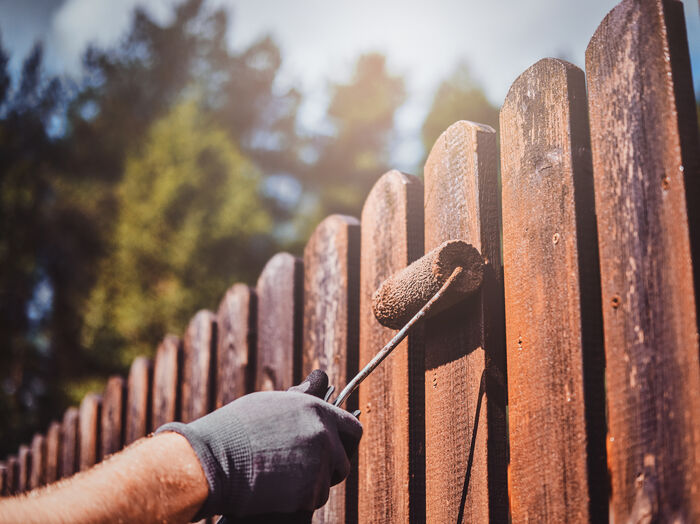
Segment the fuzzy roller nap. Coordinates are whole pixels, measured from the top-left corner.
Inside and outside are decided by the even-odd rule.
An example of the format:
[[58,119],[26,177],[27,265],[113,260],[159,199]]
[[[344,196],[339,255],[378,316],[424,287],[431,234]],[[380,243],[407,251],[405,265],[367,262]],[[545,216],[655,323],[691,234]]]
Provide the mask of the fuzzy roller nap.
[[376,318],[384,326],[394,329],[399,329],[409,321],[438,291],[457,267],[462,267],[463,271],[446,290],[444,296],[431,308],[430,315],[447,309],[479,289],[483,278],[483,261],[478,249],[461,240],[450,240],[442,244],[408,266],[385,280],[374,294],[372,300],[373,310]]

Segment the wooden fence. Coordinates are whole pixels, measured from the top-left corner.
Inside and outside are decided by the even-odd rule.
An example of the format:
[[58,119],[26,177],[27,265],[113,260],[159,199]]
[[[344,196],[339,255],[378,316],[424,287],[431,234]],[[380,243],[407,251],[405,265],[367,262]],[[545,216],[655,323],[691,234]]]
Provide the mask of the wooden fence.
[[487,264],[482,292],[428,322],[412,335],[365,381],[347,408],[361,408],[365,434],[349,480],[331,490],[329,502],[315,514],[315,522],[515,522],[700,522],[700,376],[698,326],[700,247],[700,164],[697,125],[682,4],[675,0],[624,0],[601,22],[586,51],[586,73],[561,59],[541,59],[515,80],[502,106],[500,120],[500,181],[497,136],[491,127],[460,120],[445,131],[431,150],[422,179],[395,171],[382,175],[368,196],[360,219],[335,215],[324,220],[309,239],[302,260],[284,252],[271,258],[254,288],[238,283],[225,293],[217,311],[201,311],[193,317],[182,338],[166,335],[152,360],[136,358],[127,379],[112,377],[101,395],[91,394],[3,463],[2,494],[24,492],[85,469],[170,420],[190,421],[252,390],[289,388],[313,368],[325,369],[338,389],[394,334],[374,319],[369,300],[381,281],[447,239],[463,239],[479,249]]

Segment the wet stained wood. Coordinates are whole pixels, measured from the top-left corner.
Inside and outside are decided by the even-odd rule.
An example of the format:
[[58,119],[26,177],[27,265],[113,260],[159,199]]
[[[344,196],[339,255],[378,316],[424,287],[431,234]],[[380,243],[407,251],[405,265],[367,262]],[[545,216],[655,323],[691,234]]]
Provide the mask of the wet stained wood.
[[124,444],[127,445],[146,435],[149,431],[150,425],[152,399],[151,394],[153,364],[151,360],[145,357],[137,357],[132,363],[128,377],[126,413]]
[[205,415],[213,409],[214,399],[217,332],[216,316],[211,311],[203,310],[197,313],[190,322],[185,333],[183,344],[183,367],[181,389],[182,401],[181,418],[183,422],[190,422]]
[[29,480],[29,489],[32,490],[42,486],[46,484],[46,439],[44,435],[39,434],[35,434],[32,440],[31,449],[32,460],[31,461],[31,468]]
[[30,490],[30,484],[29,486],[31,472],[32,462],[31,450],[29,446],[23,444],[19,448],[17,457],[18,463],[18,472],[16,493],[23,493]]
[[235,284],[227,291],[220,304],[217,315],[218,331],[217,362],[217,378],[216,407],[220,407],[254,390],[255,369],[256,322],[256,307],[257,303],[255,290],[244,284]]
[[103,395],[101,414],[101,421],[100,456],[104,458],[120,450],[123,445],[125,414],[125,407],[126,381],[120,376],[113,376],[108,379]]
[[301,381],[301,368],[303,277],[303,261],[287,253],[278,253],[267,262],[257,282],[256,289],[258,300],[257,331],[257,354],[255,390],[285,390]]
[[502,291],[502,265],[500,255],[500,199],[497,175],[496,135],[491,127],[461,120],[448,128],[435,143],[425,164],[425,252],[447,240],[461,239],[475,246],[485,259],[482,291],[425,322],[425,367],[424,380],[426,411],[426,509],[428,522],[505,522],[507,516],[505,426],[504,338]]
[[609,13],[595,32],[586,52],[593,165],[599,242],[605,343],[608,426],[607,444],[611,486],[610,515],[615,522],[700,522],[700,375],[697,306],[693,280],[691,237],[696,243],[695,260],[697,276],[697,221],[699,192],[698,140],[682,3],[670,0],[625,0]]
[[510,502],[513,522],[603,522],[607,520],[607,483],[605,457],[604,367],[595,212],[584,72],[563,60],[544,59],[529,68],[512,84],[500,114],[503,196],[503,244],[506,317],[510,443]]
[[[420,332],[413,332],[393,352],[360,386],[359,399],[364,435],[359,448],[358,522],[421,522],[425,519],[424,452],[424,433],[423,348]],[[378,180],[364,203],[361,221],[360,328],[359,366],[363,367],[391,338],[396,332],[380,325],[372,313],[371,297],[382,281],[423,254],[423,188],[419,178],[391,170]]]
[[8,456],[5,463],[6,471],[5,487],[3,492],[3,496],[10,496],[14,495],[18,492],[19,470],[19,463],[16,456]]
[[62,438],[62,428],[61,423],[55,421],[50,424],[46,437],[46,455],[45,480],[47,484],[54,482],[60,478],[61,464]]
[[[328,374],[330,384],[335,386],[337,394],[357,372],[358,359],[360,235],[360,222],[356,218],[342,215],[331,215],[321,222],[308,241],[304,253],[303,377],[315,369],[321,369]],[[357,471],[355,462],[352,472],[345,481],[331,489],[328,502],[313,514],[315,523],[357,522]],[[353,412],[357,407],[357,398],[355,394],[344,408]]]
[[152,424],[148,431],[154,431],[163,424],[179,419],[181,402],[179,385],[182,374],[182,347],[180,339],[173,335],[167,335],[158,347],[154,364],[152,400]]
[[88,393],[83,399],[80,405],[79,411],[78,430],[78,458],[79,470],[83,471],[89,468],[101,460],[100,452],[101,450],[101,417],[102,397],[94,393]]
[[79,410],[74,407],[66,409],[61,425],[62,440],[61,444],[60,471],[59,478],[69,477],[79,470]]

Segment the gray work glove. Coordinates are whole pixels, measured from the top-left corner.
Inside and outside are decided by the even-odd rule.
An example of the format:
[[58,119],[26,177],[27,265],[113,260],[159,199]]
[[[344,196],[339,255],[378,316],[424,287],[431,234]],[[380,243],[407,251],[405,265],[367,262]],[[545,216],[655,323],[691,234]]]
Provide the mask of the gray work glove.
[[209,485],[209,496],[194,520],[220,514],[237,517],[274,513],[312,512],[327,502],[330,486],[342,481],[350,472],[349,458],[354,455],[362,435],[362,425],[353,415],[319,398],[325,391],[328,379],[323,372],[314,371],[301,385],[284,392],[274,391],[248,394],[189,424],[171,423],[162,426],[155,432],[174,431],[186,437],[200,461]]

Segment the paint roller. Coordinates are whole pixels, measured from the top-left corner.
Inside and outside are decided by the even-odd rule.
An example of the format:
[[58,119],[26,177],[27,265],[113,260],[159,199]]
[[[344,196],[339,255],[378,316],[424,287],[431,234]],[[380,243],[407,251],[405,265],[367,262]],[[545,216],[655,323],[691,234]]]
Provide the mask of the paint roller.
[[483,280],[484,263],[479,251],[473,246],[461,240],[451,240],[445,242],[384,281],[373,295],[372,304],[374,315],[383,326],[400,330],[347,385],[333,402],[335,406],[340,406],[359,385],[396,347],[406,336],[412,328],[424,318],[432,316],[453,306],[478,290]]

